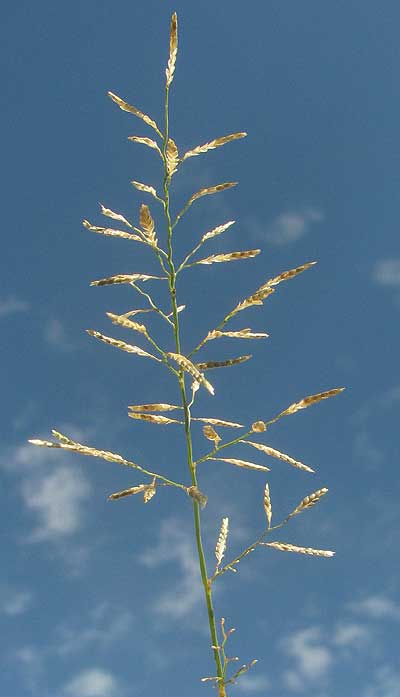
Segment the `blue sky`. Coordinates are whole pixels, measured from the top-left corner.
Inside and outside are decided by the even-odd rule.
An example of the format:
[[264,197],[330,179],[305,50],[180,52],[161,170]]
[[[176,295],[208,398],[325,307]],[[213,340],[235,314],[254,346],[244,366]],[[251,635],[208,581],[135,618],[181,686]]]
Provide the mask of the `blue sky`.
[[[135,422],[127,418],[127,404],[177,401],[176,385],[160,365],[98,343],[84,332],[87,327],[129,341],[128,333],[111,325],[104,312],[122,313],[145,305],[130,287],[92,288],[89,281],[118,273],[156,272],[154,261],[141,245],[93,234],[81,227],[82,218],[103,226],[99,202],[136,220],[141,203],[155,204],[130,185],[132,178],[160,187],[160,169],[155,153],[127,140],[127,135],[154,136],[144,123],[119,110],[105,95],[110,89],[162,123],[163,91],[170,15],[179,12],[180,48],[171,97],[171,133],[181,152],[216,137],[245,129],[249,137],[186,162],[172,189],[174,211],[200,188],[226,181],[239,181],[237,188],[197,201],[176,231],[177,257],[185,255],[205,231],[232,218],[237,224],[203,249],[209,254],[259,247],[264,251],[255,259],[188,270],[178,289],[182,312],[183,349],[189,351],[230,309],[269,278],[312,259],[319,263],[294,280],[282,284],[262,308],[249,309],[231,324],[271,334],[265,341],[220,340],[209,344],[203,360],[253,353],[253,359],[238,367],[209,373],[217,394],[199,394],[197,414],[248,423],[268,418],[307,395],[346,385],[344,394],[282,420],[260,440],[316,468],[314,476],[256,452],[254,462],[272,466],[268,475],[275,520],[283,518],[306,495],[325,485],[331,491],[318,506],[294,519],[279,537],[285,542],[337,551],[334,559],[319,559],[264,549],[242,561],[237,574],[225,574],[216,585],[216,614],[238,629],[231,639],[230,654],[260,662],[231,692],[248,696],[400,697],[399,644],[399,478],[395,434],[400,402],[398,359],[400,292],[400,252],[398,240],[399,6],[394,2],[257,2],[128,2],[124,0],[34,4],[19,0],[3,9],[0,49],[2,64],[3,233],[0,314],[4,339],[0,469],[3,491],[0,587],[1,697],[132,697],[154,694],[197,696],[212,690],[198,679],[214,673],[193,540],[191,501],[173,490],[161,490],[146,507],[137,496],[109,503],[108,494],[142,482],[135,472],[106,461],[28,446],[28,438],[48,438],[53,427],[87,444],[114,451],[185,483],[187,476],[180,428]],[[228,557],[235,556],[262,531],[265,475],[210,461],[199,470],[200,485],[210,500],[203,513],[205,544],[210,565],[222,516],[230,518]],[[171,339],[153,316],[148,327],[167,344]],[[207,445],[198,426],[193,435],[196,453],[205,453]],[[243,445],[229,456],[251,458]],[[147,285],[162,303],[160,287]]]

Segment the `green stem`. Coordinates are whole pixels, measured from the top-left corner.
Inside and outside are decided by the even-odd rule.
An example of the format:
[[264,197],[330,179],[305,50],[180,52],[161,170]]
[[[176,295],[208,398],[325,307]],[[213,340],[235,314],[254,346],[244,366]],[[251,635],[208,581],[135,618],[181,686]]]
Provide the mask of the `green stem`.
[[[175,345],[177,353],[181,353],[179,318],[177,309],[176,286],[176,272],[173,260],[173,253],[172,240],[173,226],[171,221],[169,195],[170,177],[168,173],[166,156],[169,133],[169,90],[167,86],[165,98],[165,130],[163,146],[164,174],[163,188],[164,192],[164,209],[167,227],[167,239],[169,275],[169,286],[172,309]],[[194,525],[201,577],[204,589],[211,637],[215,663],[219,680],[219,697],[225,697],[224,678],[223,668],[218,647],[218,639],[212,598],[211,583],[208,577],[205,557],[202,543],[200,509],[199,502],[193,498]],[[193,486],[197,487],[197,479],[195,466],[193,460],[193,452],[190,426],[191,422],[190,408],[186,394],[184,373],[182,369],[178,377],[184,414],[186,447],[188,465]]]

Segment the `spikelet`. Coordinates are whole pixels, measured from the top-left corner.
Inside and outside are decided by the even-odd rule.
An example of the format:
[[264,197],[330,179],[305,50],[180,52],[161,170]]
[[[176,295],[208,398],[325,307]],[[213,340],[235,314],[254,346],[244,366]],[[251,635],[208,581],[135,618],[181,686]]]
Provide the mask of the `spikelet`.
[[229,313],[228,318],[230,318],[237,314],[237,313],[254,305],[262,305],[264,299],[270,295],[275,292],[273,288],[267,288],[262,292],[256,293],[250,296],[241,302]]
[[295,413],[300,410],[308,407],[325,399],[335,396],[343,391],[346,388],[336,388],[324,392],[315,394],[304,398],[298,402],[292,404],[285,410],[279,414],[279,417],[286,415],[290,415]]
[[68,437],[52,428],[52,435],[57,438],[60,442],[65,444],[74,445],[75,442]]
[[226,136],[220,137],[204,144],[199,146],[197,146],[193,149],[186,152],[183,157],[182,161],[186,159],[200,154],[216,148],[222,146],[227,143],[247,136],[247,132],[238,132]]
[[144,421],[154,424],[161,425],[167,425],[175,423],[177,424],[181,424],[184,422],[157,415],[147,413],[143,413],[129,412],[128,416],[133,419]]
[[189,359],[184,356],[180,354],[170,352],[166,354],[168,358],[170,358],[176,362],[177,362],[180,367],[191,375],[195,380],[199,382],[214,396],[214,389],[212,385],[208,382],[204,376],[200,371]]
[[143,496],[144,503],[146,504],[153,498],[156,493],[156,477],[154,477],[150,485],[147,485]]
[[209,440],[214,442],[215,446],[217,446],[219,441],[221,441],[221,438],[211,425],[205,425],[203,428],[203,433],[205,437]]
[[266,333],[253,333],[250,328],[243,328],[245,329],[234,331],[227,331],[213,330],[208,333],[206,340],[207,341],[222,337],[238,338],[251,339],[257,339],[264,338],[270,336]]
[[203,235],[201,239],[201,243],[205,242],[207,240],[219,235],[225,231],[236,222],[234,221],[229,221],[226,223],[221,225],[214,228]]
[[162,278],[157,276],[135,273],[137,274],[120,274],[109,277],[103,279],[99,279],[91,282],[89,286],[98,286],[118,284],[133,283],[139,281],[145,281],[154,279],[157,280],[162,280]]
[[264,496],[264,501],[263,499],[265,513],[268,521],[268,530],[271,526],[272,514],[272,507],[269,488],[268,482],[265,487]]
[[146,239],[149,243],[153,247],[157,246],[158,241],[155,235],[155,226],[154,221],[151,214],[148,206],[142,203],[140,210],[140,226],[144,234]]
[[147,357],[157,361],[158,362],[162,362],[160,359],[138,347],[133,345],[128,344],[122,341],[104,335],[94,330],[85,330],[88,334],[100,340],[105,343],[109,344],[129,353],[133,353],[143,357]]
[[129,140],[140,144],[144,144],[151,148],[156,150],[160,155],[162,158],[162,153],[156,141],[146,137],[133,136],[129,136],[128,139]]
[[252,358],[252,355],[245,355],[234,358],[221,361],[209,361],[196,364],[197,368],[202,371],[210,369],[228,367],[234,366],[246,361]]
[[263,290],[277,285],[283,281],[288,280],[296,276],[309,268],[318,262],[314,261],[313,262],[309,262],[297,267],[284,272],[273,278],[269,280],[259,288],[256,292],[262,292]]
[[263,444],[258,443],[246,440],[242,440],[238,442],[247,444],[261,451],[270,456],[286,462],[295,467],[302,470],[307,472],[314,473],[314,470],[308,466],[275,449]]
[[257,421],[252,424],[251,429],[254,432],[264,432],[267,430],[266,426],[264,422],[260,420],[261,421]]
[[237,182],[227,182],[221,184],[206,188],[204,188],[193,194],[189,201],[187,205],[191,205],[194,201],[206,195],[210,195],[228,189],[237,185]]
[[143,242],[142,238],[138,235],[129,233],[124,231],[96,226],[94,226],[86,219],[82,221],[84,227],[91,231],[107,236],[116,237],[127,239],[134,241]]
[[163,403],[151,403],[153,404],[133,405],[129,405],[127,408],[135,412],[150,412],[155,411],[159,412],[176,410],[178,409],[182,409],[182,407],[176,405],[172,405]]
[[61,442],[56,443],[49,441],[38,439],[31,439],[27,442],[40,447],[56,448],[76,452],[83,455],[98,457],[108,461],[130,466],[137,467],[136,464],[123,458],[122,456],[108,451],[104,451],[84,445],[72,440],[57,432],[57,437]]
[[199,421],[218,426],[225,427],[239,428],[243,428],[243,425],[238,423],[223,420],[215,418],[203,417],[191,417],[191,421]]
[[120,316],[123,317],[127,318],[133,316],[134,316],[141,313],[149,313],[155,311],[151,308],[145,308],[141,309],[135,309],[127,312]]
[[123,215],[116,213],[110,209],[106,208],[103,204],[100,204],[101,208],[101,212],[104,216],[109,217],[115,220],[122,222],[128,226],[128,227],[132,228],[131,224]]
[[230,262],[236,260],[243,259],[252,258],[258,255],[262,251],[259,249],[255,249],[253,250],[237,251],[224,254],[214,255],[207,257],[197,261],[192,264],[186,266],[199,265],[208,265],[213,263],[217,263]]
[[192,487],[188,487],[187,492],[190,497],[199,504],[202,509],[206,506],[208,498],[208,497],[201,492],[196,486],[190,486]]
[[178,37],[177,16],[176,12],[171,16],[170,33],[170,47],[168,64],[166,70],[166,86],[168,89],[172,82],[174,74],[177,54],[178,46]]
[[312,556],[333,557],[335,552],[327,550],[321,550],[296,546],[288,543],[278,542],[271,542],[267,543],[259,543],[264,546],[268,546],[281,551],[294,552]]
[[108,496],[109,501],[110,500],[116,500],[126,496],[135,495],[139,493],[145,492],[146,489],[148,485],[143,484],[133,487],[117,492],[114,493]]
[[218,539],[215,550],[215,554],[217,561],[217,569],[220,564],[225,553],[229,528],[229,520],[227,517],[222,519],[222,522]]
[[143,120],[146,124],[153,128],[159,135],[162,135],[155,121],[147,115],[139,110],[135,107],[129,104],[123,100],[115,94],[110,91],[109,90],[108,95],[123,111],[126,111],[135,115],[139,118]]
[[328,488],[322,488],[305,497],[300,503],[288,517],[288,518],[292,518],[294,516],[300,514],[304,510],[315,505],[322,497],[328,493]]
[[132,321],[123,316],[118,315],[108,312],[106,314],[111,320],[115,324],[123,327],[129,329],[133,330],[148,336],[147,330],[145,326],[136,322]]
[[270,468],[256,464],[246,461],[240,459],[232,458],[226,459],[228,458],[209,458],[216,461],[221,461],[229,463],[239,467],[251,469],[261,471],[270,471]]
[[[178,314],[183,311],[186,307],[184,304],[177,307],[177,312]],[[172,317],[174,313],[172,312],[171,312],[167,315],[165,315],[169,318]]]
[[156,192],[155,188],[149,185],[133,180],[132,179],[131,184],[134,185],[137,190],[142,191],[148,193],[150,193],[153,197],[158,198],[157,192]]
[[166,151],[166,157],[167,171],[169,178],[176,172],[179,162],[179,155],[177,146],[173,139],[169,138],[168,141]]

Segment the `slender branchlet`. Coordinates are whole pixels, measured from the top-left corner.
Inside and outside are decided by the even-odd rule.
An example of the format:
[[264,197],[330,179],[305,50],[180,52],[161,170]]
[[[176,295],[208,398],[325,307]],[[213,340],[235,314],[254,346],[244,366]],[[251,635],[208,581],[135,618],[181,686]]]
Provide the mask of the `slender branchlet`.
[[[267,333],[247,327],[239,329],[225,328],[230,320],[250,307],[261,306],[274,293],[281,282],[295,278],[313,266],[315,262],[308,262],[272,277],[241,301],[219,321],[214,321],[206,336],[188,352],[182,353],[180,314],[186,306],[178,303],[177,278],[181,272],[206,265],[250,260],[260,253],[260,249],[247,249],[196,257],[199,250],[229,229],[235,221],[221,222],[200,237],[189,252],[181,250],[175,239],[179,231],[178,224],[195,202],[204,197],[223,193],[234,187],[237,182],[230,181],[203,187],[182,204],[171,200],[171,180],[187,160],[244,138],[247,134],[241,131],[215,138],[182,153],[170,133],[169,110],[170,89],[174,83],[178,52],[178,20],[175,12],[171,18],[169,48],[165,77],[163,120],[154,119],[112,92],[108,93],[113,102],[152,130],[152,138],[145,135],[128,136],[131,143],[148,146],[161,165],[161,182],[156,186],[132,179],[137,205],[136,226],[124,215],[101,205],[102,215],[126,228],[102,227],[83,221],[84,228],[99,234],[145,245],[160,269],[156,274],[125,269],[123,273],[92,281],[90,285],[96,287],[123,284],[131,288],[146,305],[121,314],[107,313],[116,330],[127,334],[128,342],[93,329],[87,329],[89,335],[110,346],[152,361],[155,370],[167,369],[175,382],[178,393],[172,405],[161,395],[152,395],[151,401],[128,406],[128,417],[133,421],[146,422],[150,427],[170,427],[182,436],[182,444],[186,451],[187,469],[182,467],[180,478],[187,477],[185,484],[159,473],[156,468],[141,465],[118,454],[79,443],[56,430],[52,431],[54,441],[31,439],[33,445],[75,452],[126,466],[138,472],[142,480],[107,497],[113,501],[143,495],[143,503],[148,504],[157,493],[166,495],[165,487],[173,487],[187,494],[193,507],[194,532],[210,632],[210,644],[215,664],[215,674],[202,680],[214,683],[220,697],[226,697],[228,688],[256,664],[253,659],[228,676],[229,664],[239,658],[227,658],[226,643],[233,630],[225,630],[225,619],[221,620],[218,633],[213,601],[213,583],[227,571],[235,572],[243,559],[260,547],[312,556],[331,557],[333,552],[274,540],[265,542],[267,536],[283,527],[299,514],[318,503],[328,490],[322,487],[308,495],[279,523],[272,525],[273,506],[268,482],[260,492],[260,536],[226,563],[229,522],[227,517],[222,518],[215,548],[216,568],[211,576],[207,568],[201,523],[201,509],[207,504],[207,495],[200,490],[198,478],[199,464],[215,462],[228,473],[228,465],[252,471],[254,477],[270,470],[268,466],[237,457],[226,456],[225,450],[246,445],[256,450],[259,457],[279,460],[306,473],[315,472],[310,466],[266,443],[253,440],[264,437],[278,420],[340,393],[343,388],[329,389],[296,401],[270,418],[265,415],[252,415],[246,425],[227,419],[193,413],[198,391],[205,389],[210,399],[217,390],[205,375],[209,370],[227,367],[233,368],[250,359],[252,355],[228,356],[223,360],[195,362],[193,357],[207,344],[221,338],[243,341],[269,338]],[[170,330],[170,340],[164,347],[157,337],[157,323],[161,318]],[[151,288],[154,283],[167,289],[162,304],[155,302]],[[194,458],[193,437],[202,449],[208,440],[210,451]],[[153,210],[156,206],[161,208],[164,224],[157,230]],[[129,333],[145,343],[146,349],[129,341]],[[147,322],[136,321],[136,315],[146,314]],[[225,437],[230,428],[237,432],[237,437]],[[172,418],[162,413],[176,411]]]

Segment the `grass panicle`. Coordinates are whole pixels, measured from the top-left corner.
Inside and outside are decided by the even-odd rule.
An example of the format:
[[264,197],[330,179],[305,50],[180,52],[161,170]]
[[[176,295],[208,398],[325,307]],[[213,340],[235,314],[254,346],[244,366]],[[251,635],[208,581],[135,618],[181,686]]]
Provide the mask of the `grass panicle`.
[[[143,273],[129,271],[92,281],[91,286],[126,285],[126,292],[135,292],[142,303],[123,313],[107,312],[108,319],[119,328],[138,332],[152,346],[156,355],[134,345],[92,329],[86,330],[89,335],[124,352],[151,359],[156,363],[153,385],[159,385],[159,371],[167,370],[175,382],[176,394],[170,401],[154,402],[146,396],[141,403],[128,406],[128,416],[140,434],[139,421],[154,425],[179,425],[175,432],[181,439],[188,467],[176,462],[186,482],[178,481],[116,453],[84,445],[53,429],[54,441],[34,438],[29,441],[32,445],[90,456],[124,466],[135,477],[140,476],[140,481],[128,481],[129,486],[108,496],[109,500],[137,501],[137,494],[142,495],[145,504],[172,487],[184,493],[184,502],[193,508],[195,540],[210,634],[211,657],[216,665],[210,677],[201,678],[218,689],[218,697],[227,697],[227,690],[256,664],[255,658],[229,673],[231,662],[239,660],[236,656],[229,658],[226,653],[226,642],[234,629],[227,630],[223,618],[218,631],[214,607],[214,583],[228,571],[236,572],[239,564],[261,546],[281,551],[321,557],[332,557],[334,552],[277,541],[266,541],[269,534],[292,522],[293,518],[316,504],[329,491],[325,486],[304,497],[287,517],[272,525],[272,507],[269,483],[265,484],[263,495],[264,525],[258,537],[229,561],[225,561],[229,526],[228,516],[223,518],[214,552],[217,564],[214,573],[210,576],[204,549],[201,511],[207,503],[207,494],[200,489],[198,464],[206,461],[230,464],[238,468],[264,473],[270,471],[269,467],[229,455],[233,447],[247,445],[265,455],[285,462],[302,472],[313,473],[311,467],[270,446],[250,439],[269,430],[278,420],[341,393],[344,388],[336,388],[314,394],[295,402],[269,420],[257,419],[256,415],[249,416],[248,427],[236,421],[198,415],[196,402],[200,386],[214,396],[214,387],[203,374],[208,370],[241,365],[253,356],[247,355],[216,360],[204,356],[194,363],[193,358],[209,342],[221,338],[253,340],[267,338],[268,334],[247,328],[225,328],[228,323],[247,308],[261,307],[282,282],[295,278],[315,265],[315,261],[307,262],[271,277],[243,300],[232,302],[233,308],[220,322],[214,316],[216,298],[211,298],[210,314],[214,328],[192,350],[184,350],[191,337],[183,337],[180,314],[186,307],[181,298],[180,273],[193,267],[253,258],[260,253],[260,249],[229,252],[219,251],[199,259],[195,257],[202,245],[225,232],[235,223],[234,219],[210,228],[187,254],[187,235],[178,236],[176,226],[196,201],[207,196],[224,193],[236,186],[236,181],[203,186],[182,205],[171,189],[171,179],[185,161],[244,138],[247,134],[241,130],[204,142],[180,155],[177,143],[171,136],[169,105],[176,72],[178,48],[178,18],[175,12],[170,22],[169,51],[165,72],[164,119],[162,126],[155,119],[110,91],[108,96],[123,111],[134,116],[153,130],[152,138],[141,134],[127,136],[132,143],[143,145],[156,152],[161,175],[156,186],[135,179],[130,182],[140,195],[147,194],[154,199],[151,207],[141,202],[137,227],[124,215],[101,204],[100,214],[119,225],[115,227],[96,226],[86,219],[82,222],[86,229],[107,237],[115,237],[144,244],[157,269],[155,273],[151,267]],[[205,438],[211,450],[195,460],[194,454],[197,447],[204,448]],[[156,283],[157,290],[165,291],[160,301],[153,296],[153,282],[168,281],[164,284]],[[220,429],[233,429],[234,436],[227,439],[219,434]],[[160,318],[165,329],[162,340],[157,338]],[[146,325],[132,318],[146,312]],[[171,418],[162,414],[178,410],[180,418]],[[218,504],[218,491],[210,491],[214,505]],[[240,265],[234,265],[232,273],[241,273]],[[230,383],[229,400],[234,392]],[[185,686],[180,686],[179,693],[185,693]],[[278,515],[274,505],[274,521]],[[137,448],[135,437],[132,448]]]

